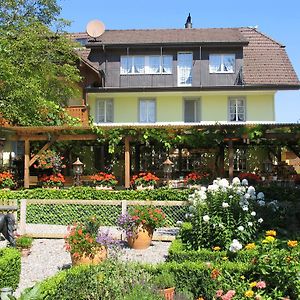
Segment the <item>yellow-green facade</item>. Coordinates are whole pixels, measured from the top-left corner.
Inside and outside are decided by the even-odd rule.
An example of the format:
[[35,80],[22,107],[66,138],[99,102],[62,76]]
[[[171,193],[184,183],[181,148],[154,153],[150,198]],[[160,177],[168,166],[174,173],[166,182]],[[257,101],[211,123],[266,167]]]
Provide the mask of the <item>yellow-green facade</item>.
[[96,103],[97,99],[113,99],[114,123],[124,123],[139,122],[139,100],[144,99],[156,99],[156,122],[165,122],[169,123],[176,122],[184,122],[184,99],[195,99],[199,100],[199,122],[227,122],[229,118],[228,115],[228,102],[231,97],[243,97],[246,101],[246,122],[271,122],[275,121],[275,114],[274,101],[275,91],[250,91],[244,92],[238,91],[210,92],[206,92],[148,92],[106,93],[89,93],[87,101],[90,109],[90,114],[95,120],[96,108]]

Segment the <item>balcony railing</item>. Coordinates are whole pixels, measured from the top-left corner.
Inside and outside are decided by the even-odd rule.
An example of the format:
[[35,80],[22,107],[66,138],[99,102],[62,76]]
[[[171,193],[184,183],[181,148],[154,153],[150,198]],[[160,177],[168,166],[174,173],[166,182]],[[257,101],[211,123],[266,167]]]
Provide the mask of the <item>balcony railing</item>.
[[65,109],[68,114],[72,117],[74,118],[78,118],[80,121],[81,125],[83,125],[84,126],[89,124],[89,119],[88,110],[86,106],[82,105],[77,105],[79,106],[74,106],[66,107]]

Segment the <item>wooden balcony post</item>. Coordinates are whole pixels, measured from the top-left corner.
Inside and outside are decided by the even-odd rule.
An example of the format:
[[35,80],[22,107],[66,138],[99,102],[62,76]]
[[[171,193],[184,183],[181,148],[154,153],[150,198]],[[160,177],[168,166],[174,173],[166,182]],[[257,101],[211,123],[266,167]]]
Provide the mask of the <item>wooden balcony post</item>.
[[127,136],[126,135],[124,143],[125,141],[125,188],[129,188],[130,186],[130,137]]
[[24,186],[25,188],[29,188],[29,183],[30,177],[29,179],[30,173],[29,175],[30,158],[30,142],[28,138],[24,140],[25,147],[24,160]]
[[229,139],[228,144],[228,149],[229,165],[229,180],[231,184],[233,179],[234,163],[234,154],[233,143],[232,139]]

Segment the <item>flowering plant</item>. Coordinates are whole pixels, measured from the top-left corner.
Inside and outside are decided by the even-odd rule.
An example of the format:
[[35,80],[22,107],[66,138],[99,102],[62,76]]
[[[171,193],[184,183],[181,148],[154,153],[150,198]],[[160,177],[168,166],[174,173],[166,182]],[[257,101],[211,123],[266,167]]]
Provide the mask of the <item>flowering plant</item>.
[[153,174],[149,172],[147,173],[143,172],[136,175],[134,175],[131,179],[131,185],[134,186],[140,186],[138,185],[145,186],[149,186],[157,184],[157,183],[159,180],[159,178]]
[[5,171],[0,173],[0,188],[11,188],[15,186],[15,183],[13,179],[13,176],[10,172],[6,171]]
[[65,249],[77,258],[81,257],[83,255],[93,258],[102,246],[106,248],[116,243],[115,239],[110,235],[108,231],[99,231],[99,220],[94,216],[88,219],[82,223],[76,223],[72,226],[68,226],[68,234],[64,237],[65,241]]
[[100,172],[91,176],[91,180],[93,180],[93,184],[96,186],[97,185],[101,185],[105,186],[114,187],[118,182],[113,174],[108,174],[104,172]]
[[208,179],[209,175],[208,173],[202,173],[202,174],[195,172],[190,172],[184,179],[185,183],[188,185],[197,185],[202,183],[206,183]]
[[63,161],[64,157],[61,157],[56,151],[52,150],[45,150],[40,154],[36,161],[36,164],[34,164],[35,169],[36,168],[45,170],[46,169],[53,169],[56,173],[61,171],[61,169],[66,167],[63,163]]
[[246,179],[249,183],[250,184],[255,184],[261,181],[261,180],[260,176],[254,173],[247,173],[243,172],[245,173],[240,173],[238,176],[239,179],[242,180]]
[[161,209],[150,206],[139,206],[129,210],[129,212],[125,214],[121,214],[118,219],[117,222],[119,228],[125,231],[127,235],[131,235],[138,226],[142,224],[142,225],[151,227],[154,230],[159,227],[162,227],[164,224],[166,216]]
[[47,175],[44,174],[40,179],[42,186],[49,187],[62,187],[65,181],[65,180],[64,176],[60,173],[57,174]]

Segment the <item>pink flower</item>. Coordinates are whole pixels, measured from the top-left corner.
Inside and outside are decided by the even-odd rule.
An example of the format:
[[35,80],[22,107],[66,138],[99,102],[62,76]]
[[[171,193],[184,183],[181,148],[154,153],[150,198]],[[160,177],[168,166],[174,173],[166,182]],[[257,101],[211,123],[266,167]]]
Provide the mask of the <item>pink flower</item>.
[[258,281],[256,285],[256,286],[258,289],[262,289],[266,288],[266,284],[265,281]]
[[233,290],[229,290],[226,294],[221,297],[222,300],[231,300],[234,295],[235,295],[235,291]]
[[216,295],[217,298],[222,296],[223,294],[223,290],[217,290]]

